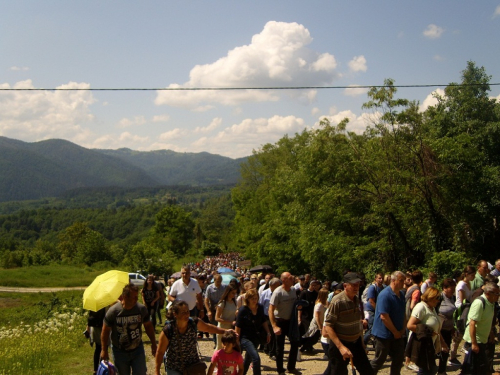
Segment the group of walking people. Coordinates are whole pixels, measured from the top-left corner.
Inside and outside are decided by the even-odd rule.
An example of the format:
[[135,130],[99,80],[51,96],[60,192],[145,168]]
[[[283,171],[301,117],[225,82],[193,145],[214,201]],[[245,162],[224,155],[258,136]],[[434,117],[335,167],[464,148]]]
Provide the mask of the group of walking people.
[[[182,266],[181,277],[170,286],[166,297],[171,304],[157,343],[151,313],[146,306],[137,303],[138,289],[131,284],[125,288],[120,302],[110,308],[103,319],[100,358],[108,359],[107,346],[110,332],[115,364],[120,374],[145,374],[144,350],[141,339],[143,325],[151,341],[151,349],[155,359],[155,373],[160,374],[163,367],[168,375],[199,374],[207,372],[207,366],[202,362],[198,342],[201,331],[214,335],[214,352],[207,374],[211,375],[216,368],[219,375],[245,375],[251,367],[254,375],[261,374],[261,356],[264,352],[275,361],[278,375],[291,374],[300,375],[297,365],[303,354],[314,354],[314,347],[320,340],[326,362],[324,375],[347,375],[349,365],[360,374],[376,375],[390,355],[390,375],[400,374],[403,366],[422,374],[446,374],[446,368],[457,370],[460,366],[462,374],[494,374],[493,363],[497,302],[500,293],[497,278],[500,273],[500,259],[491,272],[486,261],[480,261],[476,267],[468,266],[458,277],[442,279],[439,290],[437,283],[438,276],[431,272],[425,281],[421,271],[406,272],[396,271],[389,275],[377,274],[372,283],[367,286],[362,274],[346,272],[341,283],[322,283],[309,275],[295,277],[285,271],[278,278],[269,273],[245,275],[243,286],[235,279],[225,285],[220,274],[213,273],[211,284],[191,278],[189,266]],[[463,339],[466,355],[458,362],[458,354]],[[285,362],[285,343],[287,337],[291,347]],[[145,292],[149,293],[153,287],[148,278]],[[369,348],[375,351],[370,361],[367,353]]]

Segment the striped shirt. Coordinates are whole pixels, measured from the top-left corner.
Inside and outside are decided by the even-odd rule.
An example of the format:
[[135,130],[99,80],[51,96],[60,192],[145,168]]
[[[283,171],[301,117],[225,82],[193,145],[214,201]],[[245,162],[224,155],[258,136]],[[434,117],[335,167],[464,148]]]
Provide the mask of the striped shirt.
[[350,300],[345,293],[345,290],[334,297],[333,298],[326,312],[325,325],[331,327],[341,341],[354,342],[361,336],[363,331],[362,320],[362,312],[360,308],[359,298],[356,295],[353,300]]

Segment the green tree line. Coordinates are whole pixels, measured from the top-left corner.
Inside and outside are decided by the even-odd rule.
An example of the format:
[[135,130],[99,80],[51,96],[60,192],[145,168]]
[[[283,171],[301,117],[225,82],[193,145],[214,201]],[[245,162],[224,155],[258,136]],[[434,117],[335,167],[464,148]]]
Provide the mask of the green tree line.
[[372,88],[363,107],[370,112],[371,123],[362,134],[347,131],[348,119],[335,126],[324,119],[319,129],[305,131],[292,137],[285,136],[275,144],[266,144],[242,166],[242,182],[232,191],[235,213],[235,229],[238,246],[257,263],[273,264],[278,271],[303,272],[304,266],[317,275],[337,277],[346,269],[362,271],[372,275],[375,271],[406,270],[415,268],[432,269],[448,275],[468,263],[483,257],[493,260],[500,256],[497,218],[500,212],[500,103],[488,97],[490,78],[483,69],[468,61],[460,84],[450,83],[442,96],[436,94],[437,104],[421,112],[418,102],[399,98],[393,80],[386,80],[383,87]]

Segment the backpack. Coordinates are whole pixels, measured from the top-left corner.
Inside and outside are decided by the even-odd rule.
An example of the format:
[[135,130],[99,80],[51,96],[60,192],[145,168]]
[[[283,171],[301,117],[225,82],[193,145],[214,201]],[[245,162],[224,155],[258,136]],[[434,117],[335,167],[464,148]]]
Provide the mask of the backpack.
[[409,288],[405,295],[405,311],[406,317],[409,321],[409,317],[411,316],[411,310],[412,312],[411,305],[411,299],[412,295],[415,290],[420,290],[420,289],[418,285],[414,285],[410,288]]
[[363,292],[361,298],[363,305],[365,305],[368,301],[368,289],[375,283],[373,283],[371,284],[363,290]]
[[[456,329],[459,333],[463,335],[466,330],[468,325],[467,320],[470,308],[472,303],[471,303],[464,299],[460,307],[455,310],[453,314],[454,325]],[[485,309],[485,301],[483,297],[479,295],[478,299],[482,300],[483,310]]]

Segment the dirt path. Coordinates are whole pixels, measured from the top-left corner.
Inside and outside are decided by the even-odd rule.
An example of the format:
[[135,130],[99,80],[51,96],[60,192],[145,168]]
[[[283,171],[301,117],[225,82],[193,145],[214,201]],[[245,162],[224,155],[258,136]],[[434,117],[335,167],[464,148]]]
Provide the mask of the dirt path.
[[40,292],[44,293],[51,292],[55,292],[73,290],[84,290],[88,287],[59,287],[39,288],[35,288],[13,287],[8,287],[0,286],[0,292],[4,292],[27,293],[36,293]]
[[[297,363],[297,369],[302,372],[302,375],[322,375],[327,366],[327,361],[323,357],[323,353],[321,349],[321,345],[319,343],[314,346],[315,351],[315,355],[302,355],[302,361]],[[277,375],[275,361],[269,359],[269,357],[264,353],[260,353],[262,365],[262,375]],[[213,342],[205,338],[199,341],[200,350],[204,360],[209,366],[211,357],[213,353]],[[147,360],[148,370],[148,374],[154,374],[154,369],[155,367],[154,360],[151,355],[149,345],[146,345]],[[460,373],[459,368],[447,366],[447,375],[458,374]],[[388,375],[390,371],[389,370],[390,362],[387,362],[378,374],[384,375]],[[401,373],[404,375],[411,375],[416,374],[416,372],[403,368]],[[285,345],[285,364],[288,353],[289,345]],[[373,352],[369,352],[369,359],[373,359]],[[458,359],[461,361],[463,357],[463,353],[460,353]],[[165,373],[163,367],[161,374]],[[252,373],[250,369],[249,374]]]

